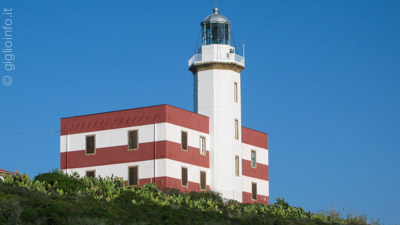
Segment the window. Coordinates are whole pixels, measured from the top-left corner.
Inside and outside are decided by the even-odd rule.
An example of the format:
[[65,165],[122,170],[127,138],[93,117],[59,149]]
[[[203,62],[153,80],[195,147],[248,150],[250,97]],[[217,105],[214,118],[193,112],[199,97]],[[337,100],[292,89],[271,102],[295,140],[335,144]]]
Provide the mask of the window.
[[234,102],[238,102],[238,87],[237,82],[234,82]]
[[86,171],[86,176],[92,178],[96,177],[95,176],[95,171],[93,170],[91,171]]
[[134,150],[138,149],[139,144],[138,141],[138,130],[134,130],[132,131],[128,131],[128,150]]
[[200,154],[205,155],[206,155],[206,141],[205,137],[200,136]]
[[134,167],[129,167],[128,170],[128,184],[131,185],[137,185],[139,184],[138,179],[138,166],[132,166]]
[[182,167],[181,170],[181,185],[185,187],[189,186],[188,185],[188,169],[184,167]]
[[257,200],[257,183],[252,183],[252,200]]
[[257,151],[253,150],[251,152],[251,166],[252,168],[256,168],[257,164],[256,157],[256,152]]
[[200,189],[202,190],[206,190],[206,172],[202,171],[200,171]]
[[238,176],[239,176],[240,173],[239,168],[239,156],[235,156],[235,175]]
[[187,132],[183,131],[181,133],[181,148],[182,150],[186,150],[187,152],[188,148],[188,137]]
[[235,139],[239,139],[239,124],[238,119],[235,119]]
[[97,153],[94,151],[96,150],[95,145],[95,135],[89,135],[91,136],[86,136],[86,154],[88,155]]

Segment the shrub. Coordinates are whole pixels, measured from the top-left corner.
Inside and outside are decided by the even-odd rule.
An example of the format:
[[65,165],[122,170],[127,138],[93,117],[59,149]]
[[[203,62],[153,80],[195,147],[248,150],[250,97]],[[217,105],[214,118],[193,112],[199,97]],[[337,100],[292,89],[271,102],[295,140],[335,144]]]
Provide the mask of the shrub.
[[161,191],[164,193],[170,195],[178,195],[183,193],[179,190],[180,189],[175,188],[165,188]]
[[35,180],[39,181],[46,182],[52,186],[51,188],[54,190],[60,189],[64,192],[66,192],[71,193],[84,188],[85,186],[82,182],[78,180],[73,177],[58,171],[54,171],[52,172],[40,174],[35,177]]
[[210,199],[214,201],[216,203],[223,203],[223,199],[220,193],[218,192],[211,191],[203,192],[197,192],[193,191],[189,193],[189,196],[194,200],[198,200],[202,198],[206,199]]
[[321,213],[314,213],[308,212],[301,208],[292,206],[283,199],[278,198],[276,203],[270,205],[258,204],[243,204],[233,200],[225,200],[218,192],[197,192],[183,193],[177,189],[164,189],[160,191],[154,183],[132,188],[124,185],[124,181],[120,178],[115,177],[97,178],[80,177],[76,175],[67,175],[56,170],[50,173],[39,174],[32,182],[26,174],[18,174],[6,176],[4,182],[0,182],[0,224],[247,224],[318,225],[322,224],[331,225],[367,225],[366,216],[356,216],[350,215],[345,219],[340,216],[339,212]]

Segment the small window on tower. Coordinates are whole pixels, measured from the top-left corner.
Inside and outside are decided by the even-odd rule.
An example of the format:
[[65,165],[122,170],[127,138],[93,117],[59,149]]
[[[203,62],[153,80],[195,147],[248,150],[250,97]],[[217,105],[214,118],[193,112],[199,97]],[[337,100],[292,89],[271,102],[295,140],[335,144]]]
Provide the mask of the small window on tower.
[[202,171],[200,171],[200,189],[202,190],[206,190],[206,172]]
[[96,153],[95,150],[96,150],[95,145],[95,135],[89,135],[91,136],[86,136],[86,155],[91,155]]
[[239,139],[239,124],[238,119],[235,119],[235,139]]
[[257,200],[257,183],[252,183],[252,200]]
[[206,155],[206,141],[205,137],[200,136],[200,154],[202,155]]
[[239,156],[235,156],[235,175],[238,176],[240,175],[239,164]]
[[134,130],[132,131],[128,131],[128,150],[137,150],[139,146],[138,139],[138,130]]
[[188,136],[187,132],[183,131],[181,133],[181,149],[187,151],[188,149]]
[[234,102],[238,102],[238,86],[236,81],[234,84]]
[[185,187],[189,186],[188,185],[188,169],[186,167],[182,167],[181,170],[181,185]]
[[253,150],[251,152],[251,166],[252,168],[256,168],[257,164],[256,157],[256,152],[257,151]]
[[95,176],[95,170],[90,170],[92,171],[86,171],[86,176],[90,178],[94,178]]
[[138,179],[139,181],[138,176],[138,166],[132,166],[134,167],[129,167],[128,170],[128,184],[131,185],[137,185],[139,184]]

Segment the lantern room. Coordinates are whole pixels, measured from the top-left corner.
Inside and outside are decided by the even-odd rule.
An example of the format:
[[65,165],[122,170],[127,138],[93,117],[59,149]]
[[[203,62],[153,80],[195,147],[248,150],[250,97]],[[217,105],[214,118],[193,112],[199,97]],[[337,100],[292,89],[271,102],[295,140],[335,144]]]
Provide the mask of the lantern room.
[[201,22],[202,30],[202,45],[221,44],[230,45],[230,36],[231,30],[230,32],[231,23],[224,15],[220,14],[218,14],[218,8],[214,8],[214,13],[208,16]]

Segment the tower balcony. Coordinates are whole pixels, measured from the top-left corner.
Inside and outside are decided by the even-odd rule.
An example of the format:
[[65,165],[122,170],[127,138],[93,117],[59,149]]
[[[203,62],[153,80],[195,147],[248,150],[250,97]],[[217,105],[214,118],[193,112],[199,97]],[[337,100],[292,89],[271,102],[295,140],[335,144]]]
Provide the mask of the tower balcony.
[[231,54],[225,54],[217,55],[211,58],[209,57],[203,57],[206,55],[202,54],[195,54],[189,59],[188,64],[189,68],[195,65],[211,63],[217,62],[218,63],[232,63],[237,64],[242,67],[245,67],[245,59],[243,56],[233,53],[229,53]]
[[233,53],[232,54],[228,54],[217,57],[210,58],[206,59],[203,59],[203,54],[196,54],[191,57],[188,62],[188,66],[190,67],[194,65],[201,64],[216,62],[227,63],[235,63],[243,67],[245,66],[245,59],[243,56]]

